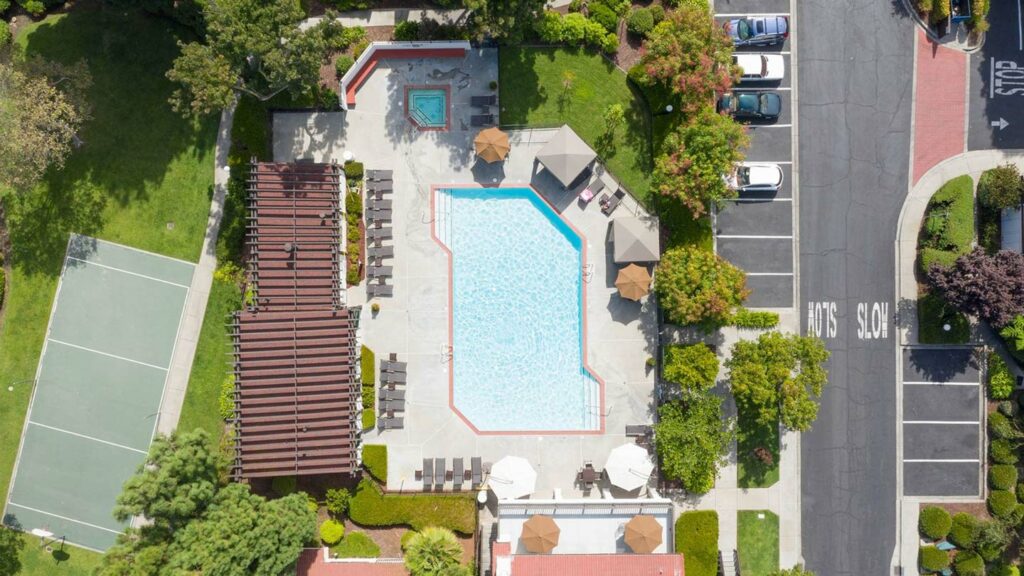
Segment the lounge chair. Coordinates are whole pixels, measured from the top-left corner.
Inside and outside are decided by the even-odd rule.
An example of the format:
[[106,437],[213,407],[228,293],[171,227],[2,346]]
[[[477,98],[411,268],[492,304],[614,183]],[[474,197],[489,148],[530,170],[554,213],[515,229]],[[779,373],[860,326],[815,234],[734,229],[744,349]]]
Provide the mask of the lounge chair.
[[392,200],[381,200],[371,199],[368,204],[370,210],[379,211],[390,211],[392,208]]
[[434,462],[435,476],[435,485],[438,490],[443,490],[445,479],[445,458],[435,458]]
[[407,374],[400,372],[381,372],[381,382],[391,384],[389,383],[405,384],[407,380]]
[[375,169],[371,170],[366,170],[366,177],[368,181],[372,181],[391,180],[393,172],[392,170],[386,170]]
[[649,435],[652,431],[651,426],[647,425],[625,425],[625,435],[628,437],[641,437]]
[[390,222],[391,220],[392,214],[391,210],[375,210],[371,209],[366,211],[366,216],[367,220],[374,222]]
[[471,485],[474,490],[481,485],[483,481],[482,478],[482,474],[481,457],[471,457],[471,470],[472,474],[471,479]]
[[389,401],[400,401],[404,402],[405,398],[405,390],[395,390],[381,389],[381,399]]
[[367,272],[367,275],[372,278],[388,278],[392,276],[393,266],[370,266]]
[[603,181],[597,179],[597,181],[584,189],[579,195],[579,199],[585,204],[589,204],[590,201],[599,194],[604,191],[605,187]]
[[463,458],[453,458],[453,490],[457,491],[461,491],[464,478],[464,469]]
[[404,400],[394,399],[396,400],[384,400],[380,402],[381,406],[381,413],[404,412],[405,404]]
[[429,458],[423,458],[423,490],[429,490],[433,483],[433,460]]
[[393,286],[381,284],[368,284],[367,289],[369,298],[378,297],[388,297],[393,296]]
[[381,371],[384,372],[400,372],[404,373],[407,369],[407,362],[402,362],[386,360],[382,360],[380,363]]
[[380,428],[385,430],[394,429],[404,429],[404,418],[400,417],[385,417],[379,419],[379,424]]
[[378,182],[372,182],[368,183],[367,189],[372,192],[391,192],[393,189],[393,182],[389,181],[380,181]]
[[489,95],[481,96],[471,96],[471,106],[476,107],[492,106],[496,105],[497,101],[497,96],[493,94]]
[[378,258],[394,257],[394,246],[383,246],[381,247],[371,247],[367,249],[367,256],[370,258]]
[[625,196],[625,192],[619,188],[612,197],[608,198],[606,194],[602,199],[601,205],[602,211],[606,216],[610,216],[615,210]]
[[393,232],[391,228],[368,228],[366,231],[368,240],[375,241],[388,240],[393,238]]
[[491,114],[485,114],[481,115],[471,115],[471,126],[475,127],[490,126],[495,123],[495,117]]

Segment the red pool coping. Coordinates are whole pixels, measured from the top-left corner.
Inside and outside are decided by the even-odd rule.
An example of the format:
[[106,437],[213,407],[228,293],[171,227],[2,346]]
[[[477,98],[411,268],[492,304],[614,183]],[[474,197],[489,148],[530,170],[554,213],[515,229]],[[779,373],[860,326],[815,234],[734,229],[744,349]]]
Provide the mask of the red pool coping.
[[460,419],[478,435],[508,436],[517,435],[603,435],[605,431],[605,382],[589,364],[587,357],[588,344],[587,335],[587,292],[583,278],[583,270],[586,266],[587,258],[587,247],[586,236],[568,221],[550,201],[530,185],[511,185],[485,186],[474,183],[433,184],[430,189],[431,237],[447,255],[448,265],[448,313],[449,350],[454,350],[453,339],[453,263],[451,250],[436,236],[434,224],[436,217],[435,197],[438,190],[454,188],[493,188],[528,189],[548,205],[557,216],[564,223],[581,239],[581,261],[580,274],[582,299],[581,303],[582,337],[581,360],[586,371],[597,381],[599,388],[599,428],[595,430],[516,430],[484,431],[477,428],[454,404],[453,398],[454,378],[454,369],[449,370],[449,407]]
[[[408,121],[414,125],[419,131],[431,131],[446,132],[450,130],[451,117],[453,109],[450,86],[446,85],[406,85],[404,95],[405,115]],[[443,90],[445,93],[445,103],[446,107],[445,116],[445,125],[436,127],[424,126],[412,117],[410,110],[411,106],[409,99],[409,92],[412,90]]]
[[381,60],[386,58],[397,59],[406,59],[430,57],[437,58],[458,58],[465,57],[466,52],[465,48],[439,48],[435,49],[425,48],[396,48],[378,47],[354,77],[347,87],[345,95],[347,106],[356,106],[356,94],[358,90],[368,78]]

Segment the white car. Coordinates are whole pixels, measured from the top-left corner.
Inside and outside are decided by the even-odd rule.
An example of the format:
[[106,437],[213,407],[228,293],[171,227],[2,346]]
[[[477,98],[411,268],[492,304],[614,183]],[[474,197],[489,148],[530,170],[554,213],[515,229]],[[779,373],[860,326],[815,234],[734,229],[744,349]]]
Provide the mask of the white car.
[[783,79],[785,66],[783,55],[776,54],[766,54],[743,53],[734,55],[734,63],[742,69],[741,81],[779,81]]
[[739,163],[732,174],[726,178],[726,182],[730,188],[742,191],[777,191],[783,182],[783,172],[779,164],[757,163]]

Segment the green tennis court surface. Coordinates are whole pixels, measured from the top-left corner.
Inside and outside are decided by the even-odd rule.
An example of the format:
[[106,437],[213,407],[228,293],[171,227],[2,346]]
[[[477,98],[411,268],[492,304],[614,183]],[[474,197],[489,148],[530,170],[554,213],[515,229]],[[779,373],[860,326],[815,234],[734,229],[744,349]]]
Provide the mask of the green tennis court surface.
[[115,521],[111,513],[122,485],[144,459],[153,436],[177,334],[195,265],[83,236],[72,236],[37,374],[36,385],[5,510],[4,523],[24,530],[43,529],[74,544],[103,551],[110,546],[125,526]]

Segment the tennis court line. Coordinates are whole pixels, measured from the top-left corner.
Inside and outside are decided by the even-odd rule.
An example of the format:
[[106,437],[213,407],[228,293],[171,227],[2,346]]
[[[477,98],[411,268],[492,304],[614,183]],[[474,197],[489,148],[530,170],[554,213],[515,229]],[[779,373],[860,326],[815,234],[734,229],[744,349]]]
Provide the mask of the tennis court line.
[[105,440],[71,431],[64,429],[51,426],[29,420],[29,424],[52,430],[90,440],[102,443],[116,447],[144,454],[148,454],[148,452],[135,448]]
[[94,349],[78,345],[52,338],[47,338],[47,341],[67,346],[121,360],[161,370],[165,372],[169,370],[169,367],[162,367],[144,362],[120,356]]
[[189,289],[189,286],[184,285],[139,273],[87,260],[68,255],[67,260],[74,260],[85,264],[97,266],[104,268],[147,279],[175,286],[182,288]]
[[195,267],[197,263],[174,257],[139,248],[105,240],[98,238],[94,238],[74,233],[71,234],[74,236],[88,238],[98,243],[102,243],[131,251],[165,259],[172,261],[189,265]]
[[101,526],[78,520],[30,507],[19,504],[9,500],[8,505],[18,507],[27,510],[79,524],[93,528],[102,530],[116,534],[120,534],[123,532]]

